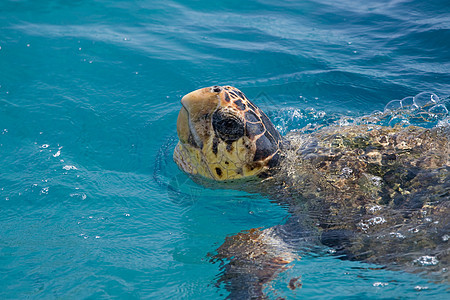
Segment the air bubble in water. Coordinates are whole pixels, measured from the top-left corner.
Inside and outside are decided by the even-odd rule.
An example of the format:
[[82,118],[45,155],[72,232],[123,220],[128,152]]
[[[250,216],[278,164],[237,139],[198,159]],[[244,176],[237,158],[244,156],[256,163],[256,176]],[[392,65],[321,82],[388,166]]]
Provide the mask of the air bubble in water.
[[385,107],[385,112],[392,111],[396,111],[402,108],[402,105],[401,100],[393,100],[389,102],[388,102]]
[[376,287],[383,287],[389,285],[389,283],[380,282],[377,282],[373,283],[373,286]]
[[77,168],[75,166],[71,165],[64,165],[66,166],[62,167],[63,169],[68,170],[77,170]]
[[408,97],[406,97],[401,100],[400,100],[402,108],[405,109],[413,110],[418,108],[416,104],[415,106],[414,99],[414,97],[410,96]]
[[409,125],[409,123],[408,118],[406,118],[401,115],[396,115],[391,118],[389,122],[389,126],[393,126],[398,124],[403,125]]
[[432,105],[438,102],[439,102],[439,98],[436,94],[428,92],[422,92],[414,97],[414,104],[418,106],[420,108],[424,108],[428,106]]
[[448,115],[448,110],[445,106],[441,104],[436,104],[438,105],[435,105],[428,110],[431,113],[437,116],[438,117],[443,117]]

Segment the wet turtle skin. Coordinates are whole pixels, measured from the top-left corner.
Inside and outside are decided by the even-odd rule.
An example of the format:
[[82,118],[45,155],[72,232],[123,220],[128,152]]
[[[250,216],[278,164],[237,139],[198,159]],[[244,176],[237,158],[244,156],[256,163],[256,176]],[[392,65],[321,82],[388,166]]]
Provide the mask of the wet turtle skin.
[[[200,174],[222,182],[219,187],[234,188],[264,195],[288,208],[290,216],[285,224],[265,229],[254,229],[229,236],[211,257],[212,261],[225,261],[223,273],[219,280],[231,291],[230,298],[264,298],[263,285],[270,281],[291,262],[299,259],[299,249],[307,245],[321,244],[330,247],[338,257],[372,263],[391,269],[424,274],[435,281],[448,282],[450,223],[450,130],[448,126],[432,128],[370,125],[330,126],[309,134],[290,133],[283,138],[275,133],[273,125],[267,117],[239,91],[233,93],[232,101],[226,96],[235,88],[214,86],[210,91],[203,89],[200,95],[193,91],[187,100],[192,102],[183,114],[191,127],[194,108],[201,107],[201,127],[186,129],[188,123],[179,117],[178,128],[180,140],[183,135],[188,142],[191,135],[197,136],[197,142],[179,145],[175,152],[175,160],[184,171],[192,174],[196,163],[203,170]],[[224,139],[223,154],[214,147],[214,140],[220,141],[213,123],[206,116],[231,105],[234,119],[239,119],[248,127],[248,109],[254,109],[260,117],[260,121],[250,120],[259,125],[258,134],[250,136],[246,128],[230,142]],[[238,179],[243,174],[236,171],[240,165],[255,164],[255,160],[258,164],[257,172],[250,168],[247,174],[254,175]],[[216,157],[225,157],[233,164],[233,158],[240,161],[229,170],[219,161],[215,162]],[[273,143],[266,148],[264,143],[256,144],[270,130]],[[211,187],[211,180],[203,180],[203,176],[193,176],[193,180]],[[240,151],[246,143],[250,145],[245,157]],[[198,129],[202,127],[204,138],[199,138]],[[203,99],[208,99],[210,107],[205,108]],[[236,101],[243,105],[243,109],[235,105]],[[219,176],[213,171],[222,168]],[[232,174],[229,179],[223,174]],[[202,142],[202,147],[195,146]]]

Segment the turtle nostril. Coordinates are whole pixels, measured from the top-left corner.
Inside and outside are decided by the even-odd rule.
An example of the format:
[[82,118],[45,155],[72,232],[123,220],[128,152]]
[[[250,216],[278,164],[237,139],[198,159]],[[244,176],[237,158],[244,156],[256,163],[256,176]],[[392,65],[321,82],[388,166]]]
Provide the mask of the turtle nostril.
[[212,88],[212,92],[218,93],[222,91],[222,87],[218,86],[213,86]]

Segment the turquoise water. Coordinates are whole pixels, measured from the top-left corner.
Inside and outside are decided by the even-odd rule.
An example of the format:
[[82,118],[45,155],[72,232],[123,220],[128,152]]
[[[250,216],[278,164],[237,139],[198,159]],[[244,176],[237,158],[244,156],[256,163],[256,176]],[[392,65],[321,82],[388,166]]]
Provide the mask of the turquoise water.
[[[197,88],[218,84],[229,84],[238,87],[273,118],[279,129],[285,132],[314,122],[346,116],[353,117],[384,109],[389,101],[429,91],[444,99],[450,95],[450,6],[448,1],[281,1],[125,1],[1,0],[0,8],[0,299],[48,298],[78,299],[85,298],[221,299],[228,295],[227,288],[214,284],[221,272],[220,264],[210,263],[207,254],[214,251],[228,236],[246,229],[282,224],[287,210],[260,196],[234,191],[207,190],[195,185],[176,167],[171,158],[176,139],[175,123],[182,95]],[[369,269],[366,264],[335,259],[324,251],[321,255],[306,255],[265,289],[270,296],[360,299],[423,298],[444,298],[450,296],[448,286],[431,283],[416,275]],[[285,280],[302,274],[302,288],[291,292],[286,286]]]

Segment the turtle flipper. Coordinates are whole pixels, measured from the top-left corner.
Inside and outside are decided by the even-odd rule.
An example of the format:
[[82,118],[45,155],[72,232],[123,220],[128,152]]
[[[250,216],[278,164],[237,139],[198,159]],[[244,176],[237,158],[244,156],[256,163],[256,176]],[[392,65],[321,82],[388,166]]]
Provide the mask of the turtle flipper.
[[217,254],[211,257],[211,261],[215,262],[219,261],[223,263],[222,268],[222,273],[218,281],[218,285],[223,284],[230,293],[228,298],[233,299],[257,299],[266,298],[263,289],[265,284],[271,281],[281,272],[287,269],[289,264],[294,261],[301,259],[286,242],[282,240],[276,231],[276,227],[272,227],[264,230],[259,229],[254,229],[243,231],[235,235],[227,237],[225,241],[217,250]]

